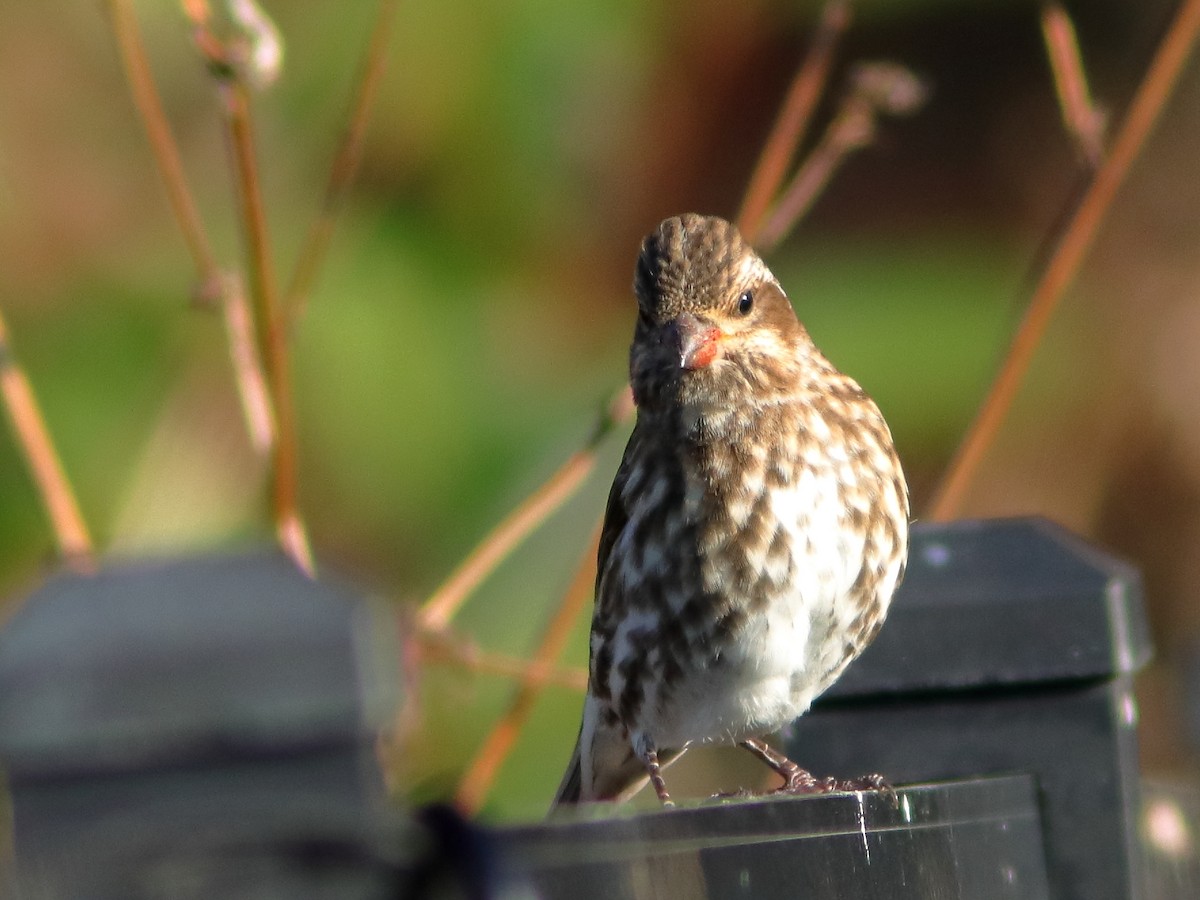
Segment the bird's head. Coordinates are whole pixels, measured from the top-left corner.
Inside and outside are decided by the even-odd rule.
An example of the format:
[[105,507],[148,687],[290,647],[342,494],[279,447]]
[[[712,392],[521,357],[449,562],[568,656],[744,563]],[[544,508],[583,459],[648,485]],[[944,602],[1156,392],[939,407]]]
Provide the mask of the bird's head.
[[739,391],[783,380],[792,372],[807,337],[778,281],[733,225],[720,218],[688,214],[665,219],[643,242],[635,271],[634,288],[639,308],[630,360],[632,386],[639,406],[658,406],[682,401],[737,402]]

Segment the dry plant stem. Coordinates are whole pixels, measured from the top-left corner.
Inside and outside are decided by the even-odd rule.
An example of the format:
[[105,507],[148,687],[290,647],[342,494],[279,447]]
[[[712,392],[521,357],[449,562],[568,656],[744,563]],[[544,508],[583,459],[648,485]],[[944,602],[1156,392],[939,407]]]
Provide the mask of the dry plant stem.
[[321,208],[307,235],[285,297],[285,313],[290,321],[297,319],[302,313],[328,249],[336,216],[341,208],[361,158],[364,136],[376,93],[384,71],[389,41],[399,2],[395,0],[380,0],[379,10],[362,70],[352,111],[332,166]]
[[252,447],[263,458],[269,454],[274,443],[275,433],[274,416],[256,345],[256,337],[253,319],[240,277],[230,276],[226,277],[222,306],[228,344],[241,404]]
[[0,315],[0,393],[14,430],[17,442],[25,458],[42,503],[50,520],[61,555],[70,567],[80,571],[89,572],[95,569],[93,545],[76,500],[48,430],[29,381],[16,362],[9,347],[5,322]]
[[271,258],[255,150],[248,87],[238,78],[229,78],[218,81],[235,165],[237,189],[245,240],[250,294],[254,304],[257,332],[275,419],[276,437],[272,451],[272,503],[277,536],[283,549],[310,577],[316,570],[297,503],[297,452],[293,401],[291,389],[286,327]]
[[122,62],[134,101],[145,128],[174,213],[201,278],[200,296],[215,296],[221,289],[221,273],[187,183],[178,149],[173,137],[153,79],[130,0],[108,0],[107,4]]
[[180,155],[154,82],[134,15],[129,0],[109,0],[108,7],[121,58],[137,110],[144,126],[167,193],[169,203],[182,232],[197,271],[198,283],[196,295],[205,306],[216,302],[222,305],[229,337],[231,358],[248,431],[255,449],[265,455],[273,440],[273,420],[261,365],[254,347],[255,338],[241,279],[224,275],[214,254],[186,179]]
[[185,13],[194,24],[193,39],[201,53],[210,64],[220,69],[227,69],[229,61],[227,50],[210,30],[210,12],[207,0],[180,0]]
[[1053,2],[1044,5],[1041,16],[1041,23],[1059,103],[1065,127],[1075,140],[1081,153],[1093,169],[1099,167],[1103,158],[1104,115],[1095,107],[1090,94],[1075,29],[1071,20],[1059,3]]
[[[455,804],[470,816],[477,813],[491,789],[501,767],[513,748],[547,682],[544,676],[529,680],[519,688],[504,716],[494,725],[460,783],[455,796]],[[547,672],[560,655],[578,618],[591,600],[596,571],[596,555],[600,532],[599,527],[593,533],[584,557],[576,571],[562,601],[547,625],[531,664],[531,672]]]
[[967,491],[1010,408],[1058,301],[1073,279],[1115,195],[1146,140],[1174,86],[1200,31],[1200,0],[1185,0],[1156,52],[1111,147],[1110,153],[1090,184],[1063,233],[1036,288],[1001,369],[977,417],[960,446],[929,509],[929,519],[946,520],[959,514]]
[[586,690],[588,672],[579,668],[552,667],[484,650],[472,642],[458,639],[444,631],[434,634],[420,634],[412,645],[423,663],[449,665],[473,673],[499,676],[516,680],[523,685],[542,684],[560,687],[579,692]]
[[630,417],[633,407],[628,387],[624,387],[602,415],[584,447],[571,456],[547,481],[517,507],[489,533],[425,602],[418,613],[418,624],[421,629],[434,632],[444,629],[470,594],[512,551],[527,536],[576,491],[594,467],[597,446],[613,428]]
[[423,629],[436,632],[446,627],[466,599],[478,586],[512,551],[521,541],[573,494],[591,471],[596,456],[593,450],[585,449],[576,452],[536,491],[516,508],[486,536],[421,608],[418,621]]
[[850,153],[868,144],[873,134],[873,114],[868,101],[853,93],[847,97],[841,111],[830,124],[821,140],[801,166],[761,227],[755,244],[764,252],[770,252],[784,239],[807,212],[840,165]]
[[831,0],[825,5],[808,53],[793,79],[783,106],[764,146],[749,183],[737,222],[740,229],[748,241],[755,243],[762,220],[785,177],[786,172],[805,133],[817,103],[825,87],[838,39],[848,26],[851,18],[850,5],[846,0]]
[[840,165],[851,152],[867,146],[876,138],[878,120],[884,116],[898,117],[912,115],[924,104],[927,92],[923,83],[905,67],[894,63],[876,61],[858,64],[851,73],[850,86],[820,141],[800,167],[767,218],[758,235],[757,245],[766,252],[778,244],[804,215]]

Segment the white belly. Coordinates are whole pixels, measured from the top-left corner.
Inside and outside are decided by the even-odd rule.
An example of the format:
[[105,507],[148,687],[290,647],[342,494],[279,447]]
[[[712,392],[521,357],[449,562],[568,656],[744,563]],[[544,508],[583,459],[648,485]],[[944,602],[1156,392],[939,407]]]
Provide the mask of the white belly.
[[[787,532],[792,552],[791,565],[774,572],[764,546],[757,557],[752,549],[749,558],[754,569],[764,574],[756,590],[769,591],[772,599],[747,619],[736,640],[724,647],[717,661],[687,672],[661,705],[651,696],[647,709],[658,709],[652,726],[654,743],[662,747],[679,747],[691,742],[731,742],[776,731],[806,711],[824,685],[823,679],[845,654],[845,642],[839,635],[849,632],[856,607],[844,602],[863,566],[863,536],[844,526],[845,502],[838,492],[836,470],[826,469],[823,474],[804,469],[793,485],[772,494],[772,513],[780,528]],[[706,571],[707,589],[718,594],[731,590],[718,567]]]
[[812,629],[809,615],[792,604],[750,621],[742,639],[725,651],[718,662],[705,669],[691,671],[674,687],[668,703],[659,708],[663,716],[653,725],[653,740],[662,747],[682,747],[691,742],[733,743],[746,737],[772,733],[805,712],[814,696],[805,676],[804,658]]

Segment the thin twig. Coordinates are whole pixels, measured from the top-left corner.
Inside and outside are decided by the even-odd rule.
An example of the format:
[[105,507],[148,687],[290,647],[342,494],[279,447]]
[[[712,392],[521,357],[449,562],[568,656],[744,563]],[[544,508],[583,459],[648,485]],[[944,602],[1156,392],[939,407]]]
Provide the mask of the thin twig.
[[155,85],[138,27],[129,0],[108,0],[108,7],[121,58],[137,110],[145,128],[172,210],[194,263],[198,281],[194,296],[204,306],[220,305],[225,316],[231,359],[248,432],[255,450],[265,455],[273,442],[273,418],[261,364],[255,346],[255,338],[241,279],[223,273],[214,253],[187,181],[180,154]]
[[764,253],[773,250],[808,211],[840,165],[851,152],[869,144],[873,136],[873,126],[867,104],[855,95],[851,95],[846,101],[842,110],[829,125],[821,140],[802,164],[763,224],[755,242]]
[[[207,0],[184,0],[184,9],[193,24],[193,40],[210,67],[220,97],[234,163],[235,183],[246,253],[246,267],[253,305],[260,357],[264,362],[271,409],[275,419],[275,441],[271,448],[271,508],[276,537],[284,551],[309,576],[317,573],[295,490],[299,468],[286,325],[272,261],[251,113],[250,84],[268,84],[276,75],[282,52],[273,26],[256,5],[242,4],[236,17],[241,32],[225,42],[213,32]],[[264,42],[277,46],[267,54],[256,53]]]
[[214,72],[221,73],[223,77],[231,74],[232,63],[227,49],[211,30],[211,12],[207,0],[180,0],[186,14],[193,24],[193,40],[200,52]]
[[12,354],[8,341],[5,320],[0,315],[0,390],[14,433],[51,524],[61,554],[68,566],[87,573],[96,569],[93,545],[73,491],[64,470],[29,381]]
[[472,591],[506,558],[518,544],[579,488],[594,466],[597,448],[605,436],[633,413],[632,399],[626,386],[603,412],[585,445],[571,456],[550,478],[511,512],[489,533],[425,602],[418,613],[418,620],[422,629],[435,632],[445,628]]
[[253,53],[256,41],[264,38],[260,32],[273,32],[273,28],[257,9],[246,9],[239,23],[244,33],[227,45],[211,29],[210,9],[206,0],[183,0],[185,11],[194,24],[193,35],[197,47],[208,62],[218,89],[234,164],[236,193],[241,215],[250,295],[253,301],[256,331],[274,418],[275,438],[271,449],[272,509],[277,538],[282,548],[306,574],[315,574],[315,564],[299,509],[297,494],[298,468],[295,420],[285,322],[272,259],[255,145],[249,85],[253,79],[270,80],[279,56],[272,53],[261,71],[253,67],[263,65],[264,60]]
[[868,145],[874,140],[879,116],[883,114],[898,116],[912,114],[924,103],[926,92],[920,80],[905,68],[891,63],[860,64],[852,74],[851,86],[817,146],[801,166],[779,200],[769,213],[755,243],[764,251],[770,251],[784,238],[809,209],[837,169],[851,153]]
[[763,218],[782,184],[787,170],[806,131],[816,105],[826,85],[837,41],[848,26],[851,18],[848,0],[830,0],[825,5],[810,47],[790,86],[787,96],[764,146],[750,180],[737,221],[740,230],[749,242],[754,244]]
[[1103,138],[1105,126],[1105,114],[1094,105],[1090,93],[1074,25],[1059,2],[1049,2],[1042,9],[1041,24],[1057,95],[1065,127],[1075,140],[1082,156],[1093,169],[1098,168],[1104,156]]
[[587,673],[584,669],[556,667],[484,650],[474,642],[465,640],[445,630],[434,633],[420,632],[409,645],[418,653],[422,663],[450,665],[477,674],[495,675],[516,680],[523,685],[543,684],[561,687],[580,692],[586,689]]
[[[493,726],[459,784],[455,797],[456,805],[469,815],[477,813],[493,785],[500,768],[510,754],[547,681],[543,678],[528,681],[518,689],[504,716]],[[591,599],[596,570],[596,549],[601,531],[597,528],[564,596],[547,625],[532,661],[535,671],[548,671],[560,655],[577,620]]]
[[1117,192],[1141,150],[1175,84],[1200,31],[1200,0],[1185,0],[1160,45],[1140,85],[1107,157],[1086,191],[1046,266],[1000,371],[979,412],[950,465],[929,510],[929,518],[940,521],[951,518],[960,512],[966,493],[1011,406],[1053,312],[1067,287],[1071,284]]
[[215,298],[223,292],[221,272],[187,182],[178,148],[173,136],[153,78],[130,0],[106,0],[121,59],[134,101],[146,132],[173,211],[200,277],[198,297]]
[[252,315],[241,278],[231,274],[226,280],[222,305],[228,345],[243,413],[252,447],[261,456],[268,457],[274,444],[276,431],[274,415],[256,344],[256,334]]
[[321,208],[307,235],[286,293],[284,303],[285,313],[291,322],[301,316],[327,252],[336,217],[344,202],[350,184],[358,168],[363,148],[363,140],[376,93],[384,71],[392,28],[399,0],[380,0],[378,14],[364,62],[352,110],[331,169]]
[[297,488],[298,473],[296,435],[286,327],[272,263],[256,155],[248,88],[241,79],[232,78],[219,83],[234,160],[247,257],[248,282],[254,305],[261,357],[264,361],[276,428],[272,457],[272,503],[277,536],[283,548],[302,570],[311,575],[315,572],[315,565],[298,507]]

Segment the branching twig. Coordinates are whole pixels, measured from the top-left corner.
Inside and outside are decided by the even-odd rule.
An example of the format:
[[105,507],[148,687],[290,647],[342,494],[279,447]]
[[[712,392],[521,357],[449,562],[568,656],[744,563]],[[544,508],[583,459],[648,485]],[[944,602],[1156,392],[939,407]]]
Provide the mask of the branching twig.
[[281,52],[273,27],[253,4],[243,3],[234,10],[238,26],[243,29],[239,38],[225,42],[213,32],[207,0],[184,0],[185,10],[193,22],[195,43],[210,65],[222,105],[234,165],[237,194],[243,228],[249,289],[253,304],[260,357],[263,361],[275,428],[271,459],[273,517],[278,540],[285,551],[305,573],[314,574],[315,566],[299,509],[297,494],[298,469],[296,437],[286,326],[271,253],[251,116],[250,83],[263,83],[275,76]]
[[272,502],[277,535],[283,548],[303,570],[311,575],[315,568],[298,505],[297,490],[298,473],[296,436],[286,326],[270,253],[265,212],[263,205],[255,150],[248,88],[239,80],[231,80],[221,85],[237,176],[238,192],[244,224],[250,292],[254,305],[261,357],[264,361],[277,432],[272,455]]
[[851,20],[849,0],[829,0],[825,6],[808,53],[793,79],[783,106],[767,139],[750,180],[737,221],[739,229],[750,243],[755,243],[762,219],[776,196],[799,144],[803,138],[817,103],[825,88],[837,41]]
[[[519,688],[505,714],[492,728],[461,781],[455,796],[456,805],[468,814],[476,814],[489,792],[500,768],[512,749],[546,683],[545,678],[528,681]],[[561,653],[576,621],[591,599],[596,570],[596,549],[599,539],[599,528],[588,543],[588,548],[563,598],[546,627],[532,661],[533,671],[549,670]]]
[[820,142],[801,166],[762,226],[755,243],[765,251],[771,250],[785,237],[806,212],[837,169],[849,154],[868,145],[874,140],[879,115],[910,115],[924,103],[926,91],[921,82],[904,67],[888,63],[859,64],[852,75],[851,86]]
[[180,227],[197,271],[196,298],[205,306],[220,304],[224,312],[234,373],[251,442],[257,451],[266,455],[273,442],[273,416],[260,361],[255,348],[255,338],[241,279],[223,273],[214,253],[187,182],[180,155],[154,82],[134,15],[129,0],[108,0],[110,17],[128,82],[167,193],[170,206]]
[[1059,2],[1049,2],[1042,8],[1041,23],[1057,95],[1065,127],[1075,140],[1082,156],[1093,169],[1098,168],[1103,160],[1104,151],[1103,142],[1106,116],[1092,101],[1073,23]]
[[1042,275],[1000,371],[980,411],[954,457],[929,510],[929,519],[944,520],[959,514],[965,494],[1014,399],[1053,312],[1073,278],[1117,192],[1167,101],[1200,31],[1200,0],[1185,0],[1160,45],[1136,93],[1106,160],[1097,172],[1066,227]]
[[418,617],[421,629],[437,632],[446,626],[469,595],[521,541],[577,490],[593,467],[598,446],[607,434],[632,414],[632,399],[627,387],[622,389],[601,415],[591,435],[583,447],[569,458],[546,482],[516,508],[487,535],[421,607]]
[[180,155],[154,82],[130,0],[106,0],[122,62],[135,104],[144,126],[172,208],[200,277],[200,284],[196,294],[203,298],[215,298],[223,293],[221,272],[187,182]]
[[385,66],[387,48],[399,0],[380,0],[379,10],[362,70],[352,111],[332,166],[321,208],[307,235],[285,296],[284,307],[289,321],[295,321],[302,313],[329,245],[336,216],[342,206],[351,181],[358,168],[363,148],[363,141],[370,112]]
[[92,571],[95,567],[93,545],[73,491],[63,468],[28,379],[13,357],[8,341],[5,322],[0,315],[0,394],[13,427],[15,438],[23,454],[43,505],[50,520],[61,554],[68,565],[80,571]]
[[409,645],[419,656],[422,663],[451,665],[469,672],[499,676],[516,680],[524,686],[546,684],[581,692],[587,688],[587,672],[583,669],[558,667],[487,651],[475,643],[444,630],[436,633],[418,632]]

